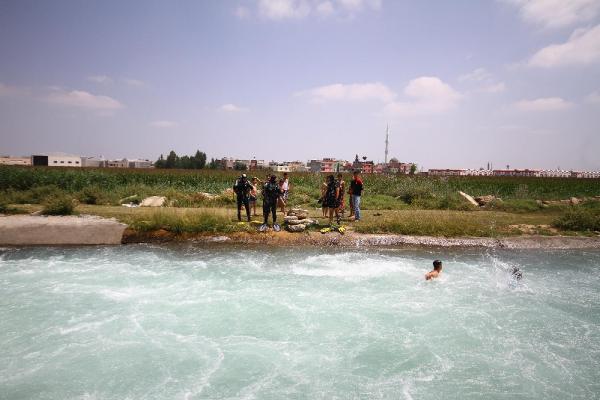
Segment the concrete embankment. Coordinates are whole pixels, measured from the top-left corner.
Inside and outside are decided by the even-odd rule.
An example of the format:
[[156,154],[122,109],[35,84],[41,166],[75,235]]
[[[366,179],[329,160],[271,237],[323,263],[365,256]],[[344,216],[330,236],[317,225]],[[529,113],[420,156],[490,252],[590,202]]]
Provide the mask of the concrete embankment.
[[367,248],[372,247],[423,247],[464,248],[471,247],[503,249],[600,249],[600,237],[546,236],[524,236],[497,238],[452,238],[387,234],[362,234],[348,231],[344,236],[337,233],[321,234],[317,232],[305,232],[301,234],[285,232],[251,233],[245,232],[233,233],[225,235],[205,234],[177,234],[163,230],[147,232],[138,232],[127,229],[124,234],[123,243],[155,243],[184,242],[234,244],[277,246],[301,246]]
[[92,216],[42,216],[18,215],[16,216],[0,216],[0,245],[26,246],[31,245],[89,245],[120,244],[126,225],[115,220]]

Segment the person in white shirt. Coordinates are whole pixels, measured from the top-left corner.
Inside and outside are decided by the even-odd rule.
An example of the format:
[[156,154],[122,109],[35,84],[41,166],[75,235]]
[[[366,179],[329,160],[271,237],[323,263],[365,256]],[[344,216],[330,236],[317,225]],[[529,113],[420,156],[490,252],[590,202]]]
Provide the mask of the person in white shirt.
[[284,171],[281,187],[282,192],[280,204],[281,211],[285,216],[285,208],[287,203],[289,190],[290,190],[290,185],[288,175],[288,173]]

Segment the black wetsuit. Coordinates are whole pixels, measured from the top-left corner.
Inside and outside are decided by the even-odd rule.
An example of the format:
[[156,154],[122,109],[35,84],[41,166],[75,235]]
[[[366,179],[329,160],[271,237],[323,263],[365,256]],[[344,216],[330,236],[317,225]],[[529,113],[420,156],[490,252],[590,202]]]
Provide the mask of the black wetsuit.
[[237,210],[238,220],[241,221],[241,208],[243,204],[246,211],[248,221],[251,221],[249,203],[250,193],[252,189],[250,182],[244,179],[240,178],[236,182],[233,187],[234,192],[236,193],[237,201]]
[[263,210],[264,224],[267,224],[269,213],[272,213],[273,224],[277,223],[276,222],[276,215],[277,201],[281,193],[279,186],[276,182],[267,182],[263,188]]
[[334,182],[329,182],[327,185],[327,191],[326,191],[324,204],[329,208],[336,208],[339,206],[338,201],[338,196],[336,196],[336,190],[337,190],[339,186],[337,181],[332,181]]

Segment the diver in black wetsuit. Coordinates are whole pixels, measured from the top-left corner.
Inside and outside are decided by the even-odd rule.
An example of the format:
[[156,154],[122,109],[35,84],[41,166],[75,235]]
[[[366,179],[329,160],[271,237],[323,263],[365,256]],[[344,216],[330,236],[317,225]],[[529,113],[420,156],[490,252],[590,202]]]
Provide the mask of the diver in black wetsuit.
[[521,280],[523,276],[521,270],[517,267],[513,267],[511,273],[512,278],[518,281],[519,280]]
[[264,222],[262,226],[260,227],[260,231],[265,231],[268,226],[268,217],[270,212],[272,214],[273,224],[273,228],[276,232],[280,230],[280,226],[276,222],[277,217],[276,214],[277,202],[279,197],[282,193],[280,188],[277,182],[275,175],[270,175],[268,182],[265,183],[263,187],[263,214]]
[[246,174],[242,174],[236,181],[233,187],[235,193],[237,198],[237,211],[238,221],[241,221],[241,208],[243,204],[246,210],[247,220],[251,221],[249,203],[250,198],[250,194],[253,189],[252,184],[248,180]]

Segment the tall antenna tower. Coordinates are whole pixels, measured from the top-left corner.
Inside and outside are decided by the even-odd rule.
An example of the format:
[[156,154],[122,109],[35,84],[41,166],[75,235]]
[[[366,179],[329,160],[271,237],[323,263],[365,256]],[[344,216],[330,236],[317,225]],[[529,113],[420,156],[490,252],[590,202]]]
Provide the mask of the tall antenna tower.
[[388,162],[388,155],[389,137],[389,123],[386,127],[386,131],[385,150],[385,164],[389,163]]

